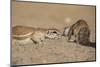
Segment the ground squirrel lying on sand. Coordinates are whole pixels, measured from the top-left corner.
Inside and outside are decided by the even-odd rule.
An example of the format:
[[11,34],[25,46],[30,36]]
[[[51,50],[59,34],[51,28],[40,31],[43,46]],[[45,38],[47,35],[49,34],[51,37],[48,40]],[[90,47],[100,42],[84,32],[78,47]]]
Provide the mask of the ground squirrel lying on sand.
[[[26,41],[30,40],[32,40],[35,44],[39,43],[40,45],[46,38],[49,39],[59,39],[61,34],[59,30],[55,28],[51,28],[47,29],[43,28],[37,28],[25,26],[14,26],[12,29],[12,38],[13,38],[20,41],[22,40],[26,40]],[[24,42],[26,42],[24,41],[22,41]]]

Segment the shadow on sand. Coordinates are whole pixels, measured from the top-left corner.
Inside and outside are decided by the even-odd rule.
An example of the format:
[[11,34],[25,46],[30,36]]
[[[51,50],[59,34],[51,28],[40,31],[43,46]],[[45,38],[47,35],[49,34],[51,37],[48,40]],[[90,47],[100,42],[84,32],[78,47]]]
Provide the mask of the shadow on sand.
[[91,47],[96,48],[96,42],[89,42],[86,44],[82,44],[80,45]]

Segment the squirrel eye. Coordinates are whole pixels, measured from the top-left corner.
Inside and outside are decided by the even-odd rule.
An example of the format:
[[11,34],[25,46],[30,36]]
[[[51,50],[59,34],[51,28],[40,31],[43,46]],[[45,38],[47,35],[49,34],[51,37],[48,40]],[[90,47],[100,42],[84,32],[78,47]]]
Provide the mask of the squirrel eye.
[[53,33],[57,33],[55,30]]

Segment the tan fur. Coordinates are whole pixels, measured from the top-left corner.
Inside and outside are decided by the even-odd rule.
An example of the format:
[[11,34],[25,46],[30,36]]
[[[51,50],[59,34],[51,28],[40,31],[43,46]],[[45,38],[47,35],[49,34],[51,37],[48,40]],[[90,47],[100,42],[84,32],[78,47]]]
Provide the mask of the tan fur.
[[[19,41],[24,40],[30,39],[31,40],[35,43],[37,43],[41,44],[46,38],[50,39],[54,39],[55,37],[55,39],[58,38],[59,33],[58,35],[59,32],[60,34],[59,30],[58,30],[55,28],[46,29],[42,28],[36,28],[24,26],[14,26],[12,29],[12,37],[17,40],[21,40]],[[56,33],[53,33],[53,31],[56,31]]]

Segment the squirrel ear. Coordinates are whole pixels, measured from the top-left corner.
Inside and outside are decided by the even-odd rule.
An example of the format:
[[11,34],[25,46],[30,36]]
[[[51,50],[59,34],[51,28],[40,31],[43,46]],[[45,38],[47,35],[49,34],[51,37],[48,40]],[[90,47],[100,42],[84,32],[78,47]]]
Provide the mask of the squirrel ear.
[[53,33],[58,33],[55,31],[53,31]]

